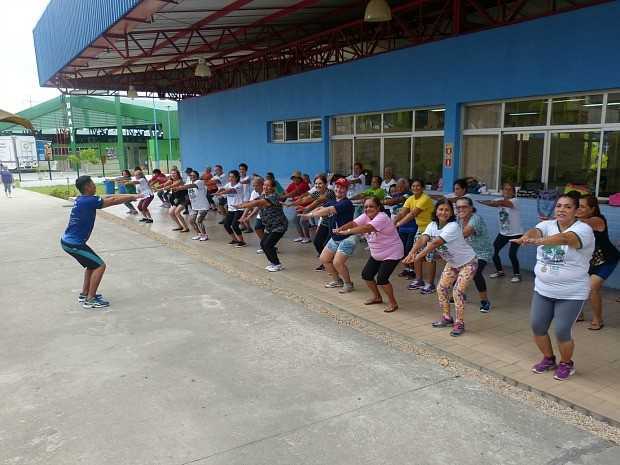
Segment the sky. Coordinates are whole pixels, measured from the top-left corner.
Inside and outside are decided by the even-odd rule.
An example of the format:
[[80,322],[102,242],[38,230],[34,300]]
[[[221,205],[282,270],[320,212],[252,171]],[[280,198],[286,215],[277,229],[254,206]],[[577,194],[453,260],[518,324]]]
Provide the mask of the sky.
[[10,2],[5,0],[0,7],[0,46],[2,62],[0,77],[0,109],[11,112],[17,112],[47,100],[59,94],[58,90],[51,88],[43,88],[39,87],[32,31],[50,0],[20,0],[16,2]]

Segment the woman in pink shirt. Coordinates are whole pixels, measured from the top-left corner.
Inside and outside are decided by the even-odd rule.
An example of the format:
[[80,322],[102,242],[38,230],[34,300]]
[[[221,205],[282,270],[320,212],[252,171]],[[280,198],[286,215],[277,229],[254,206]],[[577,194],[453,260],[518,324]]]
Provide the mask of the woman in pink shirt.
[[396,228],[388,215],[384,212],[381,200],[376,197],[367,198],[364,204],[364,213],[348,223],[335,230],[334,233],[343,235],[362,234],[366,235],[371,254],[362,272],[362,277],[373,294],[371,298],[366,301],[365,305],[382,304],[383,300],[378,287],[381,286],[390,303],[383,312],[389,313],[399,309],[395,298],[392,285],[389,281],[390,276],[404,255],[404,248]]

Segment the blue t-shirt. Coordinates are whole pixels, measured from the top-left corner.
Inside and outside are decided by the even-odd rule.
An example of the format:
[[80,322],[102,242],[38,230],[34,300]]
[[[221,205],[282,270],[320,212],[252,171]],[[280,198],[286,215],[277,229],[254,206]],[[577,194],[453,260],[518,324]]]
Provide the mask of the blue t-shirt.
[[325,204],[326,207],[332,206],[336,209],[336,214],[329,217],[329,229],[333,240],[338,241],[346,239],[349,235],[339,235],[331,233],[332,230],[344,225],[353,220],[355,208],[350,199],[346,198],[339,201],[330,201]]
[[76,198],[74,205],[71,211],[68,225],[61,239],[69,244],[84,244],[89,238],[94,226],[96,215],[96,210],[103,208],[103,201],[101,197],[95,196],[81,195]]

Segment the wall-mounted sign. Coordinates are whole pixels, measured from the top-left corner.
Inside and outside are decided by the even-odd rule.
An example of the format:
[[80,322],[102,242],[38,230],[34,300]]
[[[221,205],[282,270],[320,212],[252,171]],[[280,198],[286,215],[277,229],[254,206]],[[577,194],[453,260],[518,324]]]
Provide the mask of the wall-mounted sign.
[[452,168],[453,164],[453,144],[451,143],[446,143],[444,146],[444,167],[447,168]]

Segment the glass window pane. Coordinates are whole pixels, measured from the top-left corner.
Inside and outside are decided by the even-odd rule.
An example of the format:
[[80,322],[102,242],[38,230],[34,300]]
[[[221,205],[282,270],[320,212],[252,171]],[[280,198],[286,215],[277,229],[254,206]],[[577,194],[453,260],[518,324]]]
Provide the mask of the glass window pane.
[[334,117],[332,120],[332,135],[353,135],[353,126],[354,116],[345,116],[343,117]]
[[411,132],[413,128],[413,111],[402,111],[404,112],[385,113],[383,117],[383,126],[384,132],[388,133],[401,132]]
[[524,101],[506,102],[505,109],[504,126],[509,127],[540,126],[546,125],[547,119],[547,104],[546,100],[530,100]]
[[314,139],[321,139],[322,137],[322,121],[320,120],[312,120],[311,123],[311,138]]
[[435,136],[433,137],[418,137],[414,138],[414,154],[413,173],[414,177],[422,178],[425,184],[432,184],[434,189],[442,175],[443,147],[443,136]]
[[[380,175],[380,147],[381,141],[378,139],[355,139],[355,162],[362,164],[364,170],[369,172],[369,176]],[[367,177],[367,183],[371,180]]]
[[567,124],[565,125],[576,124],[600,124],[601,122],[603,99],[603,95],[592,95],[590,96],[560,97],[552,99],[552,105],[551,124],[558,125]]
[[597,168],[597,157],[600,151],[600,132],[565,132],[551,134],[548,184],[550,188],[557,188],[562,192],[568,183],[586,185],[594,192]]
[[296,121],[288,121],[285,123],[286,127],[286,141],[294,141],[298,140],[298,122]]
[[275,142],[279,142],[284,141],[284,123],[282,122],[276,122],[272,123],[272,141]]
[[410,178],[411,142],[411,138],[407,137],[408,138],[384,138],[384,169],[389,166],[392,170],[395,179],[402,178]]
[[600,182],[598,195],[602,197],[608,197],[612,194],[620,192],[620,131],[605,132],[602,153]]
[[465,122],[466,120],[465,128],[468,129],[496,128],[500,127],[501,104],[486,104],[484,105],[477,105],[467,106],[465,109]]
[[298,137],[299,140],[306,140],[310,139],[310,122],[308,121],[300,121],[299,124],[298,128],[299,132]]
[[620,123],[620,93],[608,93],[608,99],[606,113],[606,123]]
[[462,170],[463,175],[475,177],[480,183],[485,183],[488,189],[493,190],[497,190],[497,178],[496,174],[497,164],[497,150],[499,141],[499,137],[495,135],[472,135],[464,137],[463,151]]
[[331,171],[336,174],[349,175],[352,171],[353,143],[352,139],[346,139],[342,140],[331,140],[331,151],[332,155],[331,160]]
[[381,133],[381,114],[372,114],[370,115],[360,115],[356,116],[356,130],[357,134]]
[[445,109],[433,109],[431,110],[415,110],[415,131],[440,130],[444,130],[444,121]]
[[501,169],[500,178],[501,182],[510,182],[517,186],[521,187],[524,183],[536,182],[534,183],[541,183],[542,177],[542,169],[545,133],[524,133],[522,134],[504,134],[502,137],[501,160]]

